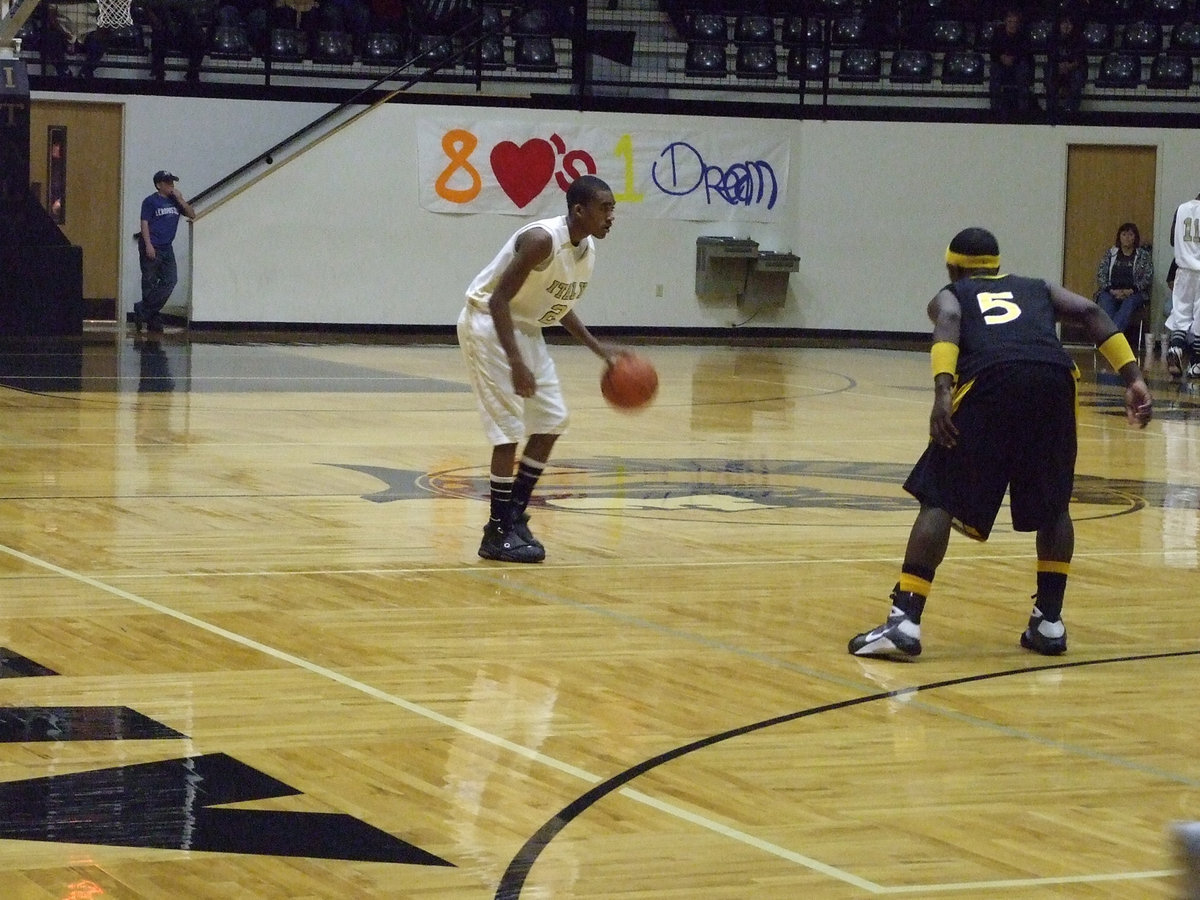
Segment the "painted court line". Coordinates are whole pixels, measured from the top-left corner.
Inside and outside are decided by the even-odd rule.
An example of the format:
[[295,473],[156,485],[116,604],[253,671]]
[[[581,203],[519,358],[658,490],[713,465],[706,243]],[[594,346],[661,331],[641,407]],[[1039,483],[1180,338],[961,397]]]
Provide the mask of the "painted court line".
[[[599,776],[351,678],[307,660],[82,574],[1,544],[0,552],[44,570],[138,605],[364,694],[591,784],[599,784],[603,779]],[[1013,888],[1045,885],[1085,883],[1169,877],[1174,871],[1155,871],[933,885],[886,887],[834,867],[626,786],[616,792],[629,799],[743,844],[874,894],[893,894],[965,891],[989,888]]]

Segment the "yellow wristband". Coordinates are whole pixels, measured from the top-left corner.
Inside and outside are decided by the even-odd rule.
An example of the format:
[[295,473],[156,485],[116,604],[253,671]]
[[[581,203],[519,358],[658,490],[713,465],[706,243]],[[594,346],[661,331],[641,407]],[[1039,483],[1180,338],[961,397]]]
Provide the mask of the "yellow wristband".
[[1136,358],[1125,336],[1120,332],[1116,332],[1099,345],[1098,349],[1115,372],[1119,372],[1126,365],[1131,362],[1135,362]]
[[945,373],[956,375],[959,346],[951,341],[938,341],[933,344],[930,351],[933,377]]

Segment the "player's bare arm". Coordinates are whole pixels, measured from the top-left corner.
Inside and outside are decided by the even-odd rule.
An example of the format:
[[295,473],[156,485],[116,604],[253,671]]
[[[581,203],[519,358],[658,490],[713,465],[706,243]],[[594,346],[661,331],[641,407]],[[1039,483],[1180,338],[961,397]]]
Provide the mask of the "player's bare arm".
[[[1152,418],[1152,398],[1139,366],[1127,343],[1108,314],[1096,303],[1059,285],[1048,283],[1052,302],[1059,316],[1072,319],[1084,327],[1089,337],[1097,346],[1117,371],[1126,384],[1125,399],[1124,403],[1127,419],[1132,426],[1145,427]],[[1113,363],[1113,352],[1110,340],[1119,345],[1117,363]]]
[[[934,371],[934,401],[930,416],[930,437],[935,443],[948,448],[955,446],[959,430],[952,420],[955,377],[954,371]],[[948,346],[956,349],[960,337],[961,309],[957,298],[950,290],[941,290],[928,304],[927,313],[934,324],[933,341],[936,350],[937,345]],[[948,365],[940,368],[952,368]]]
[[578,341],[589,348],[594,353],[604,359],[610,366],[617,357],[629,352],[620,348],[605,344],[597,340],[579,318],[575,311],[571,310],[560,319],[560,324]]
[[551,236],[541,228],[533,228],[521,235],[515,246],[515,256],[501,275],[496,288],[489,299],[489,310],[500,342],[509,360],[512,371],[514,391],[521,397],[532,397],[536,392],[536,383],[533,374],[522,357],[517,346],[510,306],[511,301],[524,284],[530,273],[541,265],[549,258],[553,246]]

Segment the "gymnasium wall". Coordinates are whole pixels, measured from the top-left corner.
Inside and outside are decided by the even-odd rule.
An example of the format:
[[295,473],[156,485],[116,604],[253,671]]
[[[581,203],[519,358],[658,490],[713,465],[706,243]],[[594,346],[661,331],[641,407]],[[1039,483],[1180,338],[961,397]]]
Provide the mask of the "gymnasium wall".
[[[717,234],[754,238],[764,250],[792,251],[802,257],[783,308],[758,310],[748,324],[767,328],[925,333],[925,303],[945,279],[941,256],[950,237],[964,225],[985,225],[998,234],[1006,269],[1058,279],[1062,274],[1067,148],[1072,143],[1156,145],[1159,168],[1155,231],[1164,239],[1176,204],[1200,191],[1200,148],[1188,130],[914,123],[737,120],[560,111],[471,108],[472,119],[533,122],[543,129],[589,124],[621,131],[771,128],[785,132],[790,148],[790,182],[785,213],[773,224],[668,221],[622,216],[599,250],[593,286],[578,312],[589,325],[721,329],[747,320],[754,310],[696,298],[696,237]],[[179,250],[184,279],[176,293],[196,322],[418,325],[447,326],[455,322],[467,282],[524,218],[505,215],[456,215],[427,212],[418,205],[416,134],[420,118],[454,111],[425,105],[390,104],[338,131],[201,216]],[[186,195],[213,182],[324,110],[316,105],[181,98],[128,97],[126,104],[125,218],[134,227],[151,172],[165,166],[181,174]],[[136,247],[126,241],[121,294],[127,310],[138,296]],[[1160,273],[1169,264],[1169,246],[1160,238],[1155,253]]]

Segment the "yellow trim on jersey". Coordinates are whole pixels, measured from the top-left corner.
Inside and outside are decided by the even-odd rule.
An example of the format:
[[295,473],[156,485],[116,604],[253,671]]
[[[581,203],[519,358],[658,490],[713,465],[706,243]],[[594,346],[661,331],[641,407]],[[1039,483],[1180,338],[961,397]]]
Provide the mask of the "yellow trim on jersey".
[[963,384],[958,385],[955,390],[952,397],[952,411],[957,411],[963,399],[973,386],[975,382],[975,378]]
[[1105,358],[1114,371],[1119,372],[1126,364],[1137,361],[1124,334],[1120,332],[1115,332],[1098,346],[1098,350]]
[[946,373],[952,376],[956,374],[957,361],[959,353],[958,345],[949,341],[938,341],[932,344],[930,352],[931,357],[932,373],[935,378],[938,374]]
[[947,264],[966,269],[995,269],[1000,267],[1000,255],[969,255],[958,253],[947,248],[945,259]]

